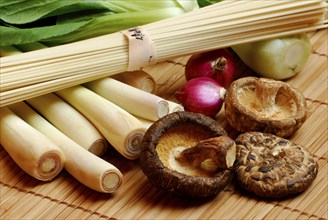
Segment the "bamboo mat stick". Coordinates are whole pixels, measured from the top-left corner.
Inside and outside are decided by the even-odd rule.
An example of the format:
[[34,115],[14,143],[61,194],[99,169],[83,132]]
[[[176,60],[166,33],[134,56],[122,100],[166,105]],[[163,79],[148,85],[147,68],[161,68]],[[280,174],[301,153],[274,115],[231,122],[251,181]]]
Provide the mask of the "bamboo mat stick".
[[[157,56],[156,62],[163,61],[171,57],[182,56],[234,45],[310,31],[327,27],[324,16],[326,4],[325,0],[298,1],[294,0],[278,1],[246,1],[242,2],[235,0],[219,3],[184,14],[177,18],[171,18],[142,26],[142,33],[138,33],[138,28],[135,34],[145,34],[151,38],[155,52]],[[56,47],[14,56],[1,59],[1,93],[0,106],[23,100],[30,97],[58,90],[60,78],[63,80],[62,88],[80,84],[88,81],[126,71],[132,62],[133,57],[129,56],[129,52],[133,52],[129,47],[129,42],[122,33],[116,33]],[[28,93],[21,91],[26,87],[37,89]],[[49,81],[48,89],[38,86]],[[138,65],[147,66],[146,62]]]
[[[300,207],[298,207],[299,209],[303,210],[308,213],[315,213],[315,210],[327,201],[326,198],[322,196],[322,192],[328,191],[327,190],[327,179],[323,180],[318,184],[318,190],[315,191],[311,196],[312,197],[307,198],[307,200],[302,203]],[[306,204],[308,205],[305,205]]]

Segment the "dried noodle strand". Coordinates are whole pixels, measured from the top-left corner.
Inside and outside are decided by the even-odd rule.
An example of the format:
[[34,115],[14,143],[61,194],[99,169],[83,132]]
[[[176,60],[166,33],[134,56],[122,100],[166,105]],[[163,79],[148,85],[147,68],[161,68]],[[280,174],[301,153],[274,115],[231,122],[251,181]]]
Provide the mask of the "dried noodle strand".
[[[180,16],[159,21],[144,26],[150,35],[156,49],[158,62],[164,61],[173,57],[184,56],[205,51],[261,40],[316,30],[327,27],[325,16],[327,4],[324,0],[309,0],[305,1],[295,0],[273,1],[254,0],[250,1],[228,0],[187,13]],[[6,105],[44,94],[118,73],[126,71],[129,62],[128,51],[128,42],[121,32],[68,44],[12,56],[1,58],[1,85],[0,106]]]

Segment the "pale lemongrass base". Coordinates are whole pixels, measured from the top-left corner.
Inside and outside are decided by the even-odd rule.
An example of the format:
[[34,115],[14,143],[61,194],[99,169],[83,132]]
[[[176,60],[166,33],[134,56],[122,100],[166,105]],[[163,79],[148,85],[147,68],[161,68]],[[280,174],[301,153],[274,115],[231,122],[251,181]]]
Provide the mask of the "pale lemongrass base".
[[157,111],[157,113],[158,119],[168,114],[169,112],[169,105],[167,101],[166,100],[162,100],[158,102]]
[[125,146],[124,151],[123,153],[125,157],[132,160],[136,159],[140,157],[141,149],[141,145],[145,132],[144,128],[140,130],[135,130],[128,134],[125,141]]
[[98,140],[92,144],[88,150],[92,153],[98,156],[102,156],[106,151],[108,148],[109,144],[107,140],[103,139],[100,139]]
[[139,88],[144,91],[147,92],[154,94],[155,94],[156,90],[156,84],[155,84],[153,79],[151,78],[146,78],[140,86]]
[[180,111],[184,111],[184,107],[180,104],[172,101],[167,100],[167,101],[169,105],[169,113],[177,112]]
[[102,186],[106,192],[111,193],[117,191],[117,190],[122,184],[122,174],[117,172],[111,171],[109,171],[105,173],[102,178]]
[[64,165],[62,163],[62,158],[59,156],[57,151],[49,151],[41,156],[39,159],[38,164],[37,162],[36,176],[40,177],[41,179],[45,179],[50,180],[58,175],[61,171]]

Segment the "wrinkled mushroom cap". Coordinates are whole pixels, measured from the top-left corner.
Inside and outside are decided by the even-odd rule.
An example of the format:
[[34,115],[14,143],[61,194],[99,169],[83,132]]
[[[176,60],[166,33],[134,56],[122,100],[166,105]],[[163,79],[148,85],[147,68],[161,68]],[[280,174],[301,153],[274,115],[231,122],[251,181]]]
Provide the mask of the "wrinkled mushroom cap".
[[222,191],[231,179],[232,175],[231,171],[227,169],[225,170],[221,169],[210,176],[203,173],[192,173],[191,170],[183,170],[176,167],[174,163],[169,161],[176,149],[195,146],[200,141],[208,138],[222,136],[227,134],[216,121],[211,118],[198,113],[182,111],[173,113],[163,117],[154,123],[147,131],[143,140],[140,161],[140,165],[142,170],[152,184],[158,188],[167,191],[171,191],[181,195],[192,197],[205,197],[215,195]]
[[289,137],[302,125],[306,118],[306,101],[302,94],[284,82],[266,78],[248,77],[244,77],[233,82],[227,91],[225,102],[225,115],[230,125],[239,132],[258,131],[271,133],[281,137]]
[[313,155],[304,147],[288,140],[271,134],[259,132],[248,132],[239,135],[236,139],[237,148],[236,159],[234,169],[236,180],[243,188],[261,197],[274,198],[280,198],[299,193],[305,191],[312,183],[316,177],[318,172],[318,165]]

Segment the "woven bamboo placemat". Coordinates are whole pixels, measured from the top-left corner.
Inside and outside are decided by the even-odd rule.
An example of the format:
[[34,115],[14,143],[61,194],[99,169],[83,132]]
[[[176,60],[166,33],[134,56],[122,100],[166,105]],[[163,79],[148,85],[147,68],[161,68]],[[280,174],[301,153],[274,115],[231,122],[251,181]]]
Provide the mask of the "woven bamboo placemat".
[[[13,161],[0,145],[0,219],[328,219],[328,167],[327,163],[328,153],[328,39],[327,29],[308,34],[313,44],[313,52],[305,68],[298,75],[286,81],[302,92],[306,98],[309,112],[308,117],[304,124],[290,139],[296,143],[306,146],[315,156],[319,165],[319,174],[309,189],[300,195],[280,200],[265,200],[254,197],[238,189],[235,185],[231,184],[221,193],[213,198],[201,199],[186,199],[173,194],[160,191],[152,186],[140,169],[138,161],[128,161],[112,149],[105,154],[103,158],[118,167],[124,175],[124,182],[121,188],[114,194],[103,194],[92,191],[81,184],[64,171],[51,182],[45,183],[36,180],[24,173]],[[178,57],[144,69],[154,77],[158,85],[158,95],[171,100],[175,100],[173,94],[185,81],[183,74],[186,61],[189,57]],[[233,138],[238,134],[228,125],[222,110],[217,117],[218,121]],[[240,76],[245,76],[254,74],[240,62],[239,72]]]

